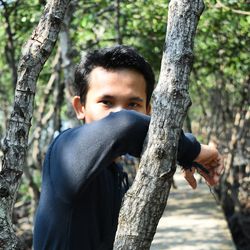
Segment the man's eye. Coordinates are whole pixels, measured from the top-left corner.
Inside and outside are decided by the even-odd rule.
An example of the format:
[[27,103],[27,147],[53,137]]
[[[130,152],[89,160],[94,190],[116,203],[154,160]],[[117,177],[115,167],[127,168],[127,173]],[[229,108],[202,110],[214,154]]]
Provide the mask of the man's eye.
[[137,103],[130,103],[129,106],[131,108],[138,108],[139,106],[139,104]]
[[107,100],[101,100],[100,102],[104,105],[110,107],[112,106],[112,102]]

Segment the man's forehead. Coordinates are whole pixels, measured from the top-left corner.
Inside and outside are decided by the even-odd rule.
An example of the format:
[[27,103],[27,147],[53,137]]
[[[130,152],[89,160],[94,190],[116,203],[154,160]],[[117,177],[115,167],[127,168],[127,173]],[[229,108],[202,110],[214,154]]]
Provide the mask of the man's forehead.
[[124,67],[118,68],[105,68],[101,66],[97,66],[93,68],[89,75],[90,75],[90,77],[94,75],[101,74],[115,73],[126,72],[131,72],[131,74],[135,74],[139,75],[144,78],[144,75],[140,72],[135,69],[131,68],[127,67],[129,68]]
[[92,83],[96,83],[97,82],[101,84],[101,83],[105,83],[105,79],[108,83],[118,79],[119,80],[125,80],[125,79],[129,82],[133,82],[137,83],[135,84],[136,86],[138,81],[138,85],[142,83],[145,87],[146,89],[146,82],[143,75],[140,73],[134,70],[128,69],[111,69],[113,70],[103,68],[98,66],[92,70],[89,76],[89,81],[90,87]]

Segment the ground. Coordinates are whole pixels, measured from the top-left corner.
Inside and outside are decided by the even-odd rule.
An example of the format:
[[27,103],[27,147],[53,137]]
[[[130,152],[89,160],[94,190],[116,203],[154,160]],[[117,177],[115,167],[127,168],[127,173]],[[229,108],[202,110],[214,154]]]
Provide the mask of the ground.
[[216,202],[214,197],[211,193],[209,187],[204,183],[199,183],[199,184],[196,190],[192,190],[186,183],[184,179],[178,171],[174,177],[175,182],[177,186],[177,190],[172,188],[166,209],[160,221],[153,241],[150,249],[153,250],[228,250],[236,250],[226,221],[220,206]]

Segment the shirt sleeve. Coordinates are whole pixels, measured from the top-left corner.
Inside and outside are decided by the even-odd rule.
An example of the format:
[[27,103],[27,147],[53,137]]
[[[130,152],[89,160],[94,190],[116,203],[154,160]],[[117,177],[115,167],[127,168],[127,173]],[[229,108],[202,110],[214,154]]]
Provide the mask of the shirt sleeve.
[[[150,117],[134,111],[122,110],[122,111],[110,114],[106,117],[100,120],[72,129],[67,130],[56,138],[50,151],[49,164],[49,169],[52,182],[58,192],[63,194],[63,197],[73,197],[83,190],[95,176],[99,174],[102,169],[109,166],[117,157],[126,153],[139,157],[141,153],[144,140],[147,133],[150,121]],[[181,132],[177,160],[182,165],[189,164],[199,154],[200,145],[192,135]]]
[[194,160],[199,154],[201,149],[201,145],[191,133],[184,133],[182,130],[180,136],[178,149],[177,156],[177,160],[178,164],[184,168],[184,169],[188,169],[192,167],[192,164]]
[[119,156],[128,153],[134,156],[139,157],[142,150],[143,141],[147,134],[150,118],[147,116],[134,111],[123,110],[115,113],[111,113],[106,117],[100,120],[72,129],[70,129],[60,135],[53,144],[50,154],[50,159],[49,163],[51,180],[53,185],[59,193],[63,194],[63,197],[73,197],[83,191],[90,181],[106,167],[107,167]]

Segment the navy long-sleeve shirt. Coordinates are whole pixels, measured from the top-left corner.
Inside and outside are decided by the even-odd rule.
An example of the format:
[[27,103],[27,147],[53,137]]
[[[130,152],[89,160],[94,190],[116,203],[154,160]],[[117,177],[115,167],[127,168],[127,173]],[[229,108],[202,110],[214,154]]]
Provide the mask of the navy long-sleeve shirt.
[[[122,196],[120,177],[121,171],[114,162],[117,157],[126,153],[136,156],[140,156],[144,139],[147,133],[150,120],[148,116],[132,111],[123,110],[119,112],[110,114],[103,119],[72,129],[67,130],[60,134],[53,142],[48,151],[44,162],[41,195],[36,215],[34,231],[34,250],[42,250],[46,249],[51,250],[107,250],[112,249],[114,239],[117,226],[118,217]],[[179,143],[178,158],[184,165],[191,162],[199,153],[200,149],[200,145],[191,134],[185,135],[182,133]]]

